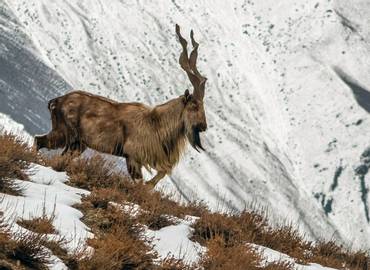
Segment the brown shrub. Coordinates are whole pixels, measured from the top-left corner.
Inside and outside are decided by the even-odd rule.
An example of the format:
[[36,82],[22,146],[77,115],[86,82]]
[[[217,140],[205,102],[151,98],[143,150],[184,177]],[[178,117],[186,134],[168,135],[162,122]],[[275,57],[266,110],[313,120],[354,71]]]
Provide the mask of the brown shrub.
[[[133,234],[139,234],[143,231],[137,224],[136,219],[128,213],[119,208],[108,203],[107,202],[106,196],[110,196],[108,190],[110,189],[103,189],[103,193],[99,193],[101,189],[95,189],[90,195],[82,197],[82,203],[74,207],[82,211],[84,215],[82,221],[89,226],[95,231],[104,233],[110,231],[114,225],[120,225],[131,228]],[[114,197],[115,192],[113,192]],[[119,196],[120,194],[116,195]]]
[[269,226],[266,217],[263,216],[256,211],[247,211],[245,210],[239,213],[235,213],[229,217],[226,217],[233,219],[235,223],[239,224],[245,239],[251,243],[260,243],[264,242],[265,234],[264,232],[269,229]]
[[69,183],[74,186],[81,188],[90,190],[90,192],[94,188],[113,188],[121,186],[121,182],[126,180],[124,177],[112,172],[112,164],[106,161],[101,155],[95,155],[89,159],[81,158],[72,159],[67,168],[67,173],[69,177]]
[[120,193],[117,189],[109,188],[93,188],[93,189],[90,195],[85,198],[85,201],[89,201],[95,208],[101,208],[106,209],[108,206],[109,202],[115,202],[119,203],[123,202],[123,198],[124,198],[121,192]]
[[3,269],[49,269],[45,266],[49,261],[49,254],[43,246],[42,244],[46,237],[38,234],[32,234],[20,232],[15,233],[11,236],[10,232],[7,228],[2,212],[0,212],[0,268]]
[[293,263],[289,262],[279,261],[277,262],[273,262],[267,265],[260,268],[262,270],[291,270],[295,269]]
[[94,252],[93,256],[81,260],[80,263],[81,269],[105,269],[109,270],[122,269],[154,269],[153,260],[154,256],[147,244],[135,238],[125,230],[128,228],[115,226],[109,233],[108,233],[88,241],[89,245],[94,248]]
[[0,259],[11,264],[19,264],[30,269],[49,269],[46,265],[49,261],[49,254],[42,244],[45,238],[44,236],[37,234],[20,233],[13,234],[12,238],[9,233],[3,230],[0,234]]
[[41,234],[53,234],[57,233],[50,219],[49,218],[41,217],[35,217],[37,218],[26,219],[22,219],[18,221],[17,220],[17,224],[33,232]]
[[142,212],[138,217],[138,223],[147,225],[149,229],[154,230],[160,230],[160,229],[168,226],[177,224],[177,222],[173,219],[168,216],[159,214],[158,212]]
[[51,167],[54,170],[59,172],[66,171],[67,171],[69,165],[74,159],[78,158],[78,157],[77,153],[68,153],[70,154],[61,155],[57,154],[52,156],[44,157],[43,158],[43,165]]
[[282,253],[286,254],[294,258],[300,263],[306,264],[309,256],[309,252],[308,252],[311,248],[311,243],[304,238],[296,229],[294,229],[292,225],[286,225],[276,228],[269,228],[263,231],[263,237],[260,242],[256,241],[255,243],[265,246],[278,251]]
[[24,172],[25,169],[29,168],[30,162],[37,162],[39,159],[36,152],[31,149],[22,139],[16,136],[9,133],[1,133],[0,136],[0,192],[15,195],[20,195],[20,189],[14,183],[12,179],[16,178],[26,180],[27,176]]
[[213,216],[208,222],[209,224],[225,224],[223,225],[229,224],[228,229],[231,230],[240,230],[241,232],[238,241],[242,240],[243,242],[253,243],[273,249],[295,258],[301,263],[306,263],[306,255],[311,246],[309,242],[305,240],[305,238],[300,235],[298,231],[294,229],[292,225],[286,225],[275,228],[270,227],[267,222],[266,218],[265,218],[256,212],[249,212],[243,211],[241,214],[237,213],[230,216],[226,215],[222,215],[224,219],[230,219],[234,221],[234,224],[228,223],[222,219],[215,223]]
[[153,269],[154,266],[153,261],[157,256],[151,251],[150,240],[142,237],[143,229],[133,218],[122,211],[111,206],[105,208],[95,208],[91,203],[87,202],[85,197],[85,201],[80,208],[84,213],[83,221],[91,228],[96,238],[87,241],[89,245],[94,248],[94,256],[81,258],[78,263],[80,269]]
[[224,241],[224,236],[215,235],[212,239],[207,242],[207,252],[203,256],[200,261],[200,265],[206,270],[243,270],[247,269],[250,270],[254,270],[261,269],[260,267],[261,259],[259,254],[251,248],[244,244],[239,243],[232,246],[227,245]]
[[185,264],[183,260],[181,259],[177,259],[171,256],[169,256],[164,259],[163,259],[158,267],[158,269],[165,270],[192,270],[200,268],[195,264],[196,265],[191,265]]
[[[369,264],[369,258],[368,253],[361,251],[353,252],[342,247],[331,241],[320,241],[316,243],[307,240],[290,224],[281,226],[274,228],[268,225],[266,218],[253,211],[249,212],[243,211],[242,213],[228,214],[204,212],[194,224],[193,240],[197,241],[201,244],[207,246],[207,243],[217,237],[221,237],[227,247],[245,243],[254,243],[258,245],[264,246],[288,255],[293,258],[299,263],[305,264],[310,263],[316,263],[329,267],[340,268],[344,265],[351,269],[365,269]],[[272,265],[269,269],[275,269]],[[280,267],[284,267],[289,267],[284,265]]]
[[205,212],[196,222],[194,225],[193,239],[203,245],[205,245],[208,241],[212,240],[216,237],[220,238],[221,236],[223,242],[228,246],[241,242],[243,238],[241,226],[237,223],[231,217],[224,213],[215,213]]
[[307,252],[311,247],[311,243],[304,238],[291,224],[283,225],[273,228],[268,225],[267,218],[263,216],[256,211],[252,211],[248,212],[244,210],[240,213],[236,213],[230,217],[242,228],[243,240],[250,243],[253,243],[273,249],[297,259],[298,263],[306,263],[307,256]]
[[360,270],[367,269],[370,264],[369,254],[364,251],[352,251],[340,246],[333,241],[323,241],[321,240],[314,244],[312,250],[311,249],[312,254],[310,258],[310,262],[317,263],[326,266],[340,269],[345,268],[356,270]]
[[[79,265],[84,269],[137,269],[147,269],[144,267],[151,267],[156,255],[152,253],[149,239],[143,238],[143,227],[137,223],[136,218],[116,207],[109,204],[105,207],[100,207],[100,204],[91,202],[90,199],[95,201],[96,195],[92,194],[83,198],[83,202],[78,208],[84,213],[83,222],[91,228],[96,237],[87,243],[95,249],[94,255],[90,258],[85,258],[79,261]],[[107,263],[107,268],[94,268],[94,265],[103,265]],[[99,189],[95,189],[94,194],[99,193]],[[105,188],[103,194],[107,194]],[[109,263],[105,260],[113,260]],[[117,249],[116,253],[113,249]],[[132,266],[134,268],[128,268]]]
[[16,244],[12,251],[12,256],[15,260],[19,260],[24,265],[33,269],[47,269],[46,265],[49,261],[49,254],[43,245],[44,240],[45,236],[38,234],[18,233],[12,236],[15,237],[15,242]]
[[127,200],[140,205],[144,209],[150,211],[161,211],[161,214],[166,215],[172,215],[177,217],[182,218],[186,215],[192,215],[194,216],[200,213],[206,212],[208,210],[206,206],[201,202],[194,202],[188,205],[184,204],[180,204],[171,199],[171,195],[167,195],[159,191],[153,189],[149,186],[145,185],[145,183],[130,183],[128,186],[127,184],[124,191],[126,194],[126,198]]
[[56,256],[63,261],[63,262],[68,268],[69,269],[73,270],[74,269],[78,269],[78,260],[83,256],[82,252],[85,252],[85,249],[80,247],[75,250],[74,252],[70,254],[64,246],[68,243],[65,239],[66,238],[61,238],[57,239],[49,240],[51,239],[45,239],[42,244],[47,248]]
[[53,222],[55,218],[55,212],[56,206],[54,203],[54,207],[52,212],[49,216],[46,211],[46,202],[44,197],[44,199],[41,217],[35,217],[28,219],[21,218],[20,220],[17,220],[17,224],[35,233],[42,234],[54,234],[58,233],[56,229],[54,227]]

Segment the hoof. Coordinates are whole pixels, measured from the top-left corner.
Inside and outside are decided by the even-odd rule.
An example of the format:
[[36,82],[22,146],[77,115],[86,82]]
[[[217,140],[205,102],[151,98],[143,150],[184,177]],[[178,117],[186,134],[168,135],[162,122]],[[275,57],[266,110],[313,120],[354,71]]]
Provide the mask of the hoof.
[[145,182],[143,178],[136,178],[132,180],[134,181],[133,182],[137,184],[143,184]]
[[156,183],[152,181],[149,181],[145,182],[145,185],[149,187],[154,188],[156,184]]

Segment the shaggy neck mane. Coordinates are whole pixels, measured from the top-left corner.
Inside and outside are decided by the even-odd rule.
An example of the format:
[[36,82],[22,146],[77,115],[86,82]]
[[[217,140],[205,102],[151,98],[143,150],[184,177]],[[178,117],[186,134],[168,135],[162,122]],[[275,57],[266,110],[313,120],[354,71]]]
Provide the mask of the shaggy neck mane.
[[154,130],[156,134],[157,139],[160,143],[164,155],[167,156],[166,160],[169,161],[175,165],[179,160],[180,156],[184,149],[185,145],[185,130],[183,118],[183,113],[185,106],[183,102],[181,97],[171,100],[161,105],[156,106],[151,112],[151,117],[153,122]]

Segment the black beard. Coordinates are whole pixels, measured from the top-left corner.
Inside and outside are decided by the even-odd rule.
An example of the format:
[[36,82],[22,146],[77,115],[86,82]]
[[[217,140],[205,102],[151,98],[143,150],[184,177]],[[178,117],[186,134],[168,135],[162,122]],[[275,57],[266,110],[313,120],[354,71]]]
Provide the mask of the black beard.
[[199,148],[204,151],[205,151],[201,143],[200,136],[200,131],[198,127],[193,127],[191,136],[188,136],[189,141],[191,145],[196,151],[200,152],[198,148]]

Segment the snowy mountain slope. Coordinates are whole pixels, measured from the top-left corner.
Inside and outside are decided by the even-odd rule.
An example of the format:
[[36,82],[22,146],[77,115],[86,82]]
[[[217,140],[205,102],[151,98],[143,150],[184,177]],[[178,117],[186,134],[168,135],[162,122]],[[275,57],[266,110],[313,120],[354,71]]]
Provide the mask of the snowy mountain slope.
[[[177,62],[180,49],[174,34],[174,23],[183,25],[183,34],[193,28],[200,45],[199,68],[208,78],[205,102],[209,129],[203,137],[207,152],[199,154],[189,150],[171,177],[167,178],[162,185],[174,189],[186,199],[204,199],[213,207],[243,208],[251,203],[267,206],[275,220],[285,218],[298,223],[307,234],[313,237],[335,237],[350,245],[370,247],[370,228],[368,220],[367,161],[359,158],[368,145],[367,133],[370,129],[367,103],[370,61],[368,53],[370,32],[366,28],[370,12],[368,1],[358,1],[349,4],[345,1],[267,1],[201,1],[194,3],[183,1],[160,2],[156,1],[28,1],[11,0],[1,3],[9,6],[15,21],[20,22],[25,34],[35,44],[34,55],[51,68],[74,88],[83,89],[122,101],[139,101],[154,105],[181,94],[190,85]],[[1,112],[5,112],[24,125],[30,133],[45,131],[47,126],[46,97],[55,96],[69,88],[66,82],[62,88],[36,88],[44,99],[30,103],[30,109],[19,112],[1,107]],[[39,128],[28,120],[29,113],[42,115]],[[16,101],[22,102],[22,95],[15,95]],[[34,85],[22,77],[18,80]],[[361,165],[364,170],[354,170]]]
[[48,113],[44,106],[39,106],[39,104],[44,104],[52,97],[56,94],[59,94],[70,88],[69,84],[64,81],[58,73],[49,67],[47,58],[41,57],[36,45],[30,38],[22,25],[6,3],[0,2],[0,45],[0,104],[1,112],[11,115],[14,120],[23,124],[29,132],[36,133],[46,129],[50,126]]
[[24,141],[31,145],[33,142],[33,138],[29,133],[25,131],[25,129],[23,125],[16,122],[7,115],[0,113],[0,133],[6,132],[9,133],[16,134],[16,135],[21,137]]

